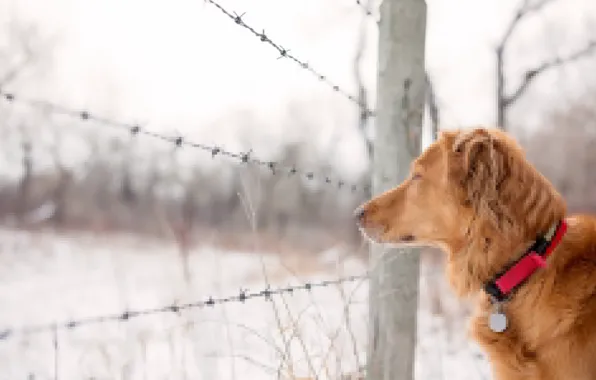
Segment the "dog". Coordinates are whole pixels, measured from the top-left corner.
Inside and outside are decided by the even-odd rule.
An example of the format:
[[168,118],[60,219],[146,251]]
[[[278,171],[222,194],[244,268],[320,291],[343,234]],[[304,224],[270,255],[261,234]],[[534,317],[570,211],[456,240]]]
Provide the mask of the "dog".
[[567,207],[561,194],[526,158],[522,149],[511,136],[496,128],[477,128],[442,131],[437,139],[412,162],[409,176],[400,185],[369,200],[354,212],[360,230],[370,239],[379,244],[430,246],[437,247],[446,254],[446,272],[451,287],[458,296],[472,299],[474,305],[469,332],[487,355],[495,380],[596,380],[596,218],[588,215],[567,215]]

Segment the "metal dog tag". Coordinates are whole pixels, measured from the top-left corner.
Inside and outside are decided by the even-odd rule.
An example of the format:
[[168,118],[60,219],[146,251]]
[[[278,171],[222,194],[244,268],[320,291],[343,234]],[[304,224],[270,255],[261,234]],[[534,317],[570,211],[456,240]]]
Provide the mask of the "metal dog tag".
[[499,304],[496,304],[494,309],[491,313],[489,317],[489,328],[494,332],[500,333],[506,330],[508,321],[506,315],[503,313]]

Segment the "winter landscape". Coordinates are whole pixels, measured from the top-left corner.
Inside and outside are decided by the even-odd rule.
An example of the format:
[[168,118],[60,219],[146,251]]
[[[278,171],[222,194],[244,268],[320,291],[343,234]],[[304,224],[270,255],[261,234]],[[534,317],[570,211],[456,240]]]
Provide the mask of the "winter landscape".
[[[353,209],[368,198],[376,122],[344,94],[357,94],[358,102],[373,110],[376,98],[379,2],[347,0],[134,0],[84,1],[0,0],[0,373],[0,380],[293,379],[364,380],[367,357],[369,308],[369,242],[362,238],[352,219]],[[422,145],[428,144],[435,129],[495,123],[501,118],[526,149],[529,157],[566,197],[571,210],[596,211],[596,155],[592,148],[596,142],[596,3],[589,0],[428,0],[426,59],[430,96],[422,129]],[[490,368],[482,353],[467,337],[467,304],[453,295],[444,277],[441,252],[427,249],[422,253],[415,370],[417,380],[491,379]],[[518,21],[510,39],[503,39],[520,9],[531,9]],[[304,61],[310,70],[280,54],[280,49]],[[235,22],[236,16],[254,27],[255,34]],[[505,41],[507,54],[499,59],[495,51]],[[265,34],[281,48],[277,49],[260,40]],[[496,91],[499,71],[504,79],[503,92]],[[512,93],[515,101],[503,102]]]
[[[116,321],[58,330],[58,350],[54,348],[54,330],[28,336],[10,335],[0,346],[0,372],[3,379],[53,379],[56,361],[60,378],[93,379],[357,379],[366,357],[367,302],[368,288],[365,279],[349,283],[272,297],[271,301],[256,299],[205,308],[136,317],[124,322]],[[223,251],[211,246],[197,247],[190,256],[192,282],[184,283],[178,254],[172,246],[152,241],[141,242],[126,236],[107,240],[90,235],[58,236],[47,232],[28,233],[4,230],[2,234],[2,284],[0,294],[3,304],[0,325],[19,327],[105,315],[235,295],[241,290],[258,290],[319,281],[364,273],[367,269],[364,261],[337,246],[312,257],[281,257],[269,254]],[[427,288],[440,280],[440,273],[423,273],[421,281],[421,298],[417,374],[420,379],[476,379],[488,376],[486,364],[477,349],[465,340],[465,326],[456,305],[448,303],[443,315],[434,314]],[[450,297],[445,283],[441,285],[446,300]],[[451,333],[445,332],[448,325],[453,329]]]

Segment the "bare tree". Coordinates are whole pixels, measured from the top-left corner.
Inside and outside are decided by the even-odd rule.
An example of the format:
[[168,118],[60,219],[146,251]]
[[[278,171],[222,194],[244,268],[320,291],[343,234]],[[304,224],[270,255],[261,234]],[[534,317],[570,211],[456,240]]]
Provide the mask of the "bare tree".
[[[362,63],[366,46],[367,36],[367,31],[366,24],[370,20],[364,15],[360,21],[356,52],[353,63],[355,81],[358,88],[359,114],[358,124],[367,148],[368,158],[372,160],[373,148],[373,143],[368,135],[368,121],[370,116],[369,109],[368,91],[364,83],[361,68]],[[369,1],[360,1],[360,5],[366,9],[369,9],[370,5]]]
[[21,146],[22,154],[21,158],[22,162],[22,169],[23,173],[19,183],[18,192],[17,215],[23,215],[27,210],[30,193],[33,174],[33,161],[31,152],[32,150],[32,143],[27,133],[23,130],[22,135]]
[[[369,125],[370,113],[369,94],[364,82],[362,71],[362,64],[366,47],[367,37],[367,23],[371,21],[368,16],[369,10],[367,14],[362,16],[359,26],[359,30],[356,48],[356,53],[353,62],[353,69],[354,77],[358,90],[359,113],[358,122],[358,127],[362,135],[363,140],[366,145],[368,159],[372,162],[374,145],[369,135]],[[359,3],[363,9],[368,10],[371,8],[371,0],[361,0]],[[368,190],[364,196],[369,199],[372,194]]]
[[427,89],[426,90],[426,94],[427,98],[426,102],[428,107],[431,124],[431,134],[433,142],[437,138],[440,121],[440,113],[436,98],[434,86],[427,72],[425,75]]
[[54,137],[54,143],[51,147],[50,150],[56,172],[56,185],[51,195],[55,206],[55,211],[52,217],[53,222],[58,225],[64,222],[67,205],[68,190],[73,180],[73,174],[70,169],[68,169],[61,154],[63,146],[62,145],[63,135],[59,128],[55,128]]
[[4,87],[16,81],[26,70],[31,69],[34,65],[47,58],[47,57],[53,46],[53,42],[48,39],[42,38],[39,30],[36,26],[22,22],[13,18],[8,24],[5,32],[7,36],[8,42],[5,48],[0,50],[0,88]]
[[545,7],[556,0],[540,0],[532,2],[529,0],[523,0],[521,4],[507,28],[495,51],[496,57],[496,87],[497,125],[504,130],[508,130],[507,111],[525,92],[535,79],[551,69],[556,68],[588,56],[596,50],[596,40],[591,40],[583,47],[564,57],[554,57],[531,68],[526,70],[521,82],[512,92],[507,92],[506,87],[506,76],[505,72],[506,56],[506,50],[516,30],[523,21],[529,16],[538,12],[542,11]]
[[[40,31],[34,24],[24,22],[17,18],[13,18],[1,28],[7,42],[0,47],[0,89],[12,85],[21,78],[23,74],[45,59],[53,46],[48,39],[42,38]],[[10,110],[6,110],[0,123],[2,129],[3,143],[7,144],[9,133],[15,133],[19,142],[20,157],[22,169],[22,175],[17,184],[17,200],[13,211],[21,218],[28,210],[32,191],[35,187],[33,183],[34,159],[32,153],[33,148],[38,146],[31,129],[35,127],[34,123],[20,114],[10,112]],[[7,117],[7,114],[17,116],[14,118]]]
[[160,213],[162,220],[167,228],[176,245],[180,260],[183,278],[186,284],[190,285],[192,280],[192,276],[190,264],[190,255],[193,244],[193,230],[196,224],[197,194],[201,186],[201,180],[202,176],[199,169],[191,169],[190,178],[184,178],[184,169],[180,164],[180,151],[175,147],[170,153],[169,166],[166,174],[160,179],[164,186],[169,189],[177,188],[181,191],[180,200],[172,203],[166,202]]

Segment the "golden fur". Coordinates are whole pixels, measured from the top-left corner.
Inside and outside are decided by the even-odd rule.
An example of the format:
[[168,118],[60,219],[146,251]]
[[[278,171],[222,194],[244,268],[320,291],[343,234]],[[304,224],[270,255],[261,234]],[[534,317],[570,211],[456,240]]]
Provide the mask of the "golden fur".
[[[380,243],[414,244],[439,246],[447,255],[447,273],[450,284],[458,295],[475,297],[476,309],[471,321],[470,333],[487,353],[497,380],[560,380],[581,380],[596,379],[596,219],[590,216],[566,216],[566,203],[550,182],[531,165],[516,142],[502,131],[495,129],[478,128],[445,132],[412,163],[411,175],[403,183],[365,203],[357,212],[360,227],[370,238]],[[568,230],[562,241],[549,258],[547,267],[536,271],[503,307],[509,321],[508,329],[502,333],[492,332],[487,325],[488,314],[492,307],[481,287],[507,264],[522,255],[539,234],[544,234],[551,225],[566,217]]]

